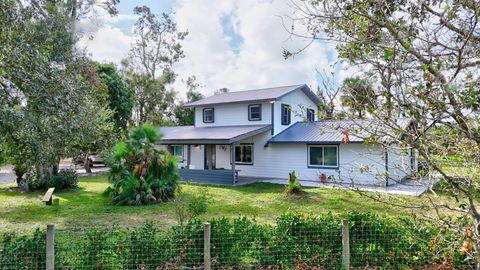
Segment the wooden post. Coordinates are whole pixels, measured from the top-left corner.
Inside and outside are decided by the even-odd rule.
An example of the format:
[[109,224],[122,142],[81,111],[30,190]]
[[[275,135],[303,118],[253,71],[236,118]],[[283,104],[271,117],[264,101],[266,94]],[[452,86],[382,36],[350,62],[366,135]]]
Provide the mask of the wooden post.
[[205,223],[204,226],[204,269],[207,270],[211,270],[211,246],[210,248],[211,240],[211,224],[209,223]]
[[342,220],[342,267],[347,270],[350,269],[350,245],[349,228],[349,224],[348,220]]
[[55,255],[54,250],[55,242],[54,237],[55,239],[55,229],[54,225],[47,225],[46,242],[46,270],[54,270],[55,268]]

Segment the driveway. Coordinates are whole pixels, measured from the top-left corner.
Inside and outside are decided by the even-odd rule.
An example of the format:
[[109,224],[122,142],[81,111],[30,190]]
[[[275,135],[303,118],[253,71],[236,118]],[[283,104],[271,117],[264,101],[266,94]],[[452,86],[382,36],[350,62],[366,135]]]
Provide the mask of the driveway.
[[13,169],[13,167],[9,165],[1,167],[0,168],[0,184],[15,182],[15,175],[12,169]]
[[[108,168],[103,165],[95,165],[92,169],[92,174],[87,174],[82,166],[76,166],[72,164],[71,160],[66,159],[68,160],[62,160],[60,163],[60,169],[68,168],[72,168],[76,170],[79,175],[80,176],[84,176],[93,175],[108,171]],[[13,171],[13,166],[9,165],[1,167],[0,168],[0,184],[5,184],[15,182],[16,177]]]

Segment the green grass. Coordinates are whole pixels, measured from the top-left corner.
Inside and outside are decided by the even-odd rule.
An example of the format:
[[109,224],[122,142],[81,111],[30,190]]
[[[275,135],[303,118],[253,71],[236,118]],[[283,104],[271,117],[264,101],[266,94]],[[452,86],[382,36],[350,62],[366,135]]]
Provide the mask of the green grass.
[[[55,224],[60,227],[69,227],[108,226],[115,224],[122,226],[135,226],[143,224],[145,220],[150,220],[161,226],[168,226],[177,223],[175,215],[175,207],[173,202],[142,206],[113,206],[108,197],[101,195],[108,185],[105,175],[93,178],[80,178],[79,188],[74,190],[55,192],[54,197],[60,199],[60,206],[47,206],[39,200],[44,192],[23,193],[17,190],[12,190],[9,185],[0,185],[0,229],[23,229],[27,230],[48,224]],[[199,218],[204,219],[224,216],[235,217],[241,215],[255,217],[260,223],[273,223],[278,215],[290,209],[315,214],[327,212],[342,213],[352,210],[363,211],[369,211],[394,215],[405,214],[407,210],[393,208],[369,199],[352,191],[328,188],[306,188],[307,193],[304,197],[286,196],[283,192],[285,186],[265,183],[257,183],[251,185],[234,187],[216,186],[207,186],[208,193],[212,198],[207,213]],[[198,194],[205,186],[189,184],[181,184],[182,191],[187,195]]]

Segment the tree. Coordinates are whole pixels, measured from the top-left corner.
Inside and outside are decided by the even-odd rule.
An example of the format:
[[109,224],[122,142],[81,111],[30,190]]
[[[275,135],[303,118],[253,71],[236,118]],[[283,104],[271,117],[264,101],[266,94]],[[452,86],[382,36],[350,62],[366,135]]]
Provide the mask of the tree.
[[167,152],[154,148],[155,144],[161,137],[153,127],[148,125],[144,125],[133,130],[129,139],[125,142],[121,142],[116,145],[112,156],[107,159],[107,163],[111,170],[109,174],[109,180],[114,184],[105,191],[112,196],[113,203],[117,205],[139,205],[158,202],[164,202],[174,197],[178,184],[179,177],[177,169],[177,159]]
[[214,94],[215,95],[226,93],[230,92],[230,89],[223,87],[225,88],[221,88],[215,91]]
[[[475,265],[476,269],[480,269],[480,213],[478,209],[478,197],[480,185],[480,149],[479,104],[480,28],[478,22],[480,7],[478,1],[359,1],[321,0],[317,1],[294,1],[298,14],[292,22],[307,25],[313,38],[335,41],[339,57],[352,66],[356,66],[386,83],[378,93],[380,98],[374,105],[371,117],[395,131],[393,135],[387,137],[383,134],[371,134],[371,140],[382,142],[385,148],[395,145],[414,148],[432,171],[442,177],[445,192],[454,198],[450,204],[440,203],[435,195],[427,195],[429,204],[415,205],[392,196],[388,202],[426,209],[434,209],[435,216],[424,214],[440,226],[449,226],[457,228],[459,233],[464,233],[463,227],[456,224],[452,212],[471,225],[469,235],[462,249]],[[412,119],[412,126],[405,131],[398,123],[398,115]],[[451,169],[452,160],[458,161],[459,168]]]
[[375,102],[375,92],[370,83],[365,79],[358,77],[352,77],[344,80],[341,90],[342,94],[340,98],[343,106],[348,107],[352,113],[352,117],[355,117],[355,113],[358,113],[358,118],[362,118],[365,116],[363,113],[373,106]]
[[108,89],[108,100],[110,109],[114,112],[113,117],[116,127],[119,131],[124,132],[127,130],[127,125],[130,119],[132,114],[133,102],[133,93],[124,82],[123,80],[117,72],[115,67],[111,64],[97,64],[96,68],[98,73],[99,77]]
[[175,108],[175,116],[177,125],[193,125],[195,117],[194,113],[195,113],[194,109],[188,108],[183,107],[184,104],[193,102],[205,98],[201,93],[196,90],[201,85],[196,82],[196,77],[191,75],[186,81],[187,88],[186,97],[187,97],[186,102],[180,102]]
[[71,31],[72,15],[68,12],[72,7],[72,3],[54,3],[50,1],[30,1],[28,5],[23,5],[18,1],[8,0],[0,2],[0,17],[3,21],[0,25],[0,77],[0,135],[6,146],[6,154],[19,171],[28,173],[30,180],[43,182],[57,173],[60,159],[72,153],[80,140],[91,135],[99,126],[86,127],[91,122],[91,118],[100,114],[108,114],[108,109],[98,102],[100,93],[86,78],[81,72],[88,61],[78,52],[74,52],[75,35]]
[[321,85],[317,86],[317,90],[316,93],[320,100],[319,108],[319,119],[326,119],[326,120],[335,118],[335,104],[337,101],[337,96],[340,92],[340,88],[337,84],[333,75],[330,77],[316,71],[321,77]]
[[139,6],[134,8],[134,13],[140,17],[135,24],[135,30],[136,40],[130,51],[129,56],[121,62],[125,71],[125,77],[130,87],[135,93],[135,98],[133,120],[136,125],[147,122],[154,124],[173,124],[172,120],[174,113],[174,108],[173,103],[175,96],[175,92],[171,90],[167,90],[167,85],[174,82],[176,75],[172,69],[172,65],[184,56],[180,42],[185,38],[188,32],[178,31],[176,24],[173,20],[170,15],[165,13],[160,16],[153,14],[149,8],[145,6]]

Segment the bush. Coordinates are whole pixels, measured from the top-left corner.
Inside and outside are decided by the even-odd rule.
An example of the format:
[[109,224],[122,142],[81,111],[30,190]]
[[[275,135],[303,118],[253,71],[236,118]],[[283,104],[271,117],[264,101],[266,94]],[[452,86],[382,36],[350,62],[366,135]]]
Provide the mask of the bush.
[[47,188],[53,187],[57,190],[69,189],[78,187],[78,175],[74,169],[61,169],[58,173],[58,174],[54,176],[47,180]]
[[128,141],[119,143],[115,146],[114,153],[105,160],[110,169],[109,180],[113,183],[112,187],[108,188],[105,192],[111,196],[114,204],[119,205],[140,205],[158,202],[164,202],[174,197],[178,184],[179,177],[177,167],[177,158],[162,150],[155,149],[154,144],[158,141],[159,136],[155,129],[147,124],[141,127],[133,130]]
[[293,172],[289,173],[289,181],[286,187],[285,188],[285,193],[289,195],[299,195],[304,193],[301,185],[298,181],[297,179],[297,175],[295,171],[291,171]]
[[208,204],[211,198],[206,189],[202,188],[199,195],[188,196],[183,194],[180,191],[175,200],[175,211],[177,220],[180,225],[183,225],[186,221],[190,221],[207,212]]
[[46,258],[45,250],[46,242],[46,238],[45,233],[37,229],[30,235],[19,235],[15,233],[5,233],[0,236],[0,269],[44,269],[44,266]]

